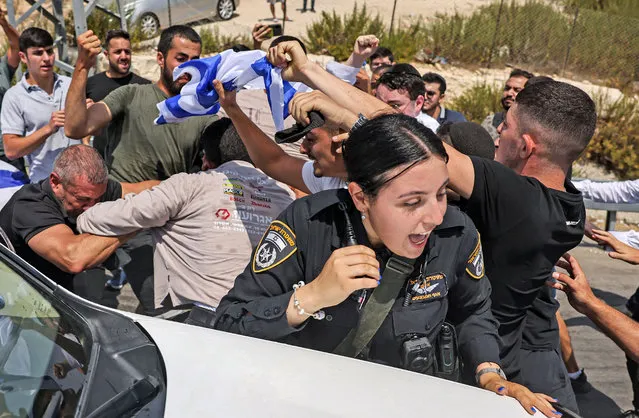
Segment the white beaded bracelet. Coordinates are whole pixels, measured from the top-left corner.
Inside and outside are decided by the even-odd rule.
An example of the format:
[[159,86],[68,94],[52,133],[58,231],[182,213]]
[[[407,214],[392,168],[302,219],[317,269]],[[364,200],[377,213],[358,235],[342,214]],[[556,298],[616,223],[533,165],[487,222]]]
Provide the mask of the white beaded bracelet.
[[307,313],[300,305],[299,301],[296,293],[298,289],[305,285],[305,281],[300,281],[292,286],[294,292],[293,296],[294,306],[296,308],[299,315],[306,315],[313,318],[317,320],[321,320],[325,318],[325,313],[322,309],[312,314]]

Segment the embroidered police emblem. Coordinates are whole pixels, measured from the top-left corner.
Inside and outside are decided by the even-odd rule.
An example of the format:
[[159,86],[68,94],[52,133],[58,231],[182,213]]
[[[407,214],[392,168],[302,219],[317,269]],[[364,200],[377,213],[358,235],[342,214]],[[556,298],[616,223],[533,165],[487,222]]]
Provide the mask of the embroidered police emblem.
[[409,279],[407,286],[407,291],[411,296],[410,303],[440,299],[446,296],[448,291],[445,273],[437,273],[424,277],[420,277],[412,279]]
[[274,221],[268,228],[257,247],[253,258],[252,267],[253,272],[258,273],[266,271],[280,264],[286,260],[297,251],[296,240],[295,235],[287,225],[280,221]]
[[466,271],[468,275],[475,279],[480,279],[484,277],[485,273],[485,269],[484,262],[483,253],[479,236],[478,235],[477,244],[467,262]]

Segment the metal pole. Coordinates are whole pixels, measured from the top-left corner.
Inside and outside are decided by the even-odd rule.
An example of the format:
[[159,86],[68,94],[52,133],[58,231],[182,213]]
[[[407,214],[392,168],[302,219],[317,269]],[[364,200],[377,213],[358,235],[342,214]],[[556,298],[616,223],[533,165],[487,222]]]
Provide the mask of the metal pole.
[[168,25],[171,26],[172,26],[171,9],[171,0],[167,0],[168,10]]
[[575,13],[571,30],[567,46],[567,49],[561,75],[562,75],[563,78],[568,63],[571,46],[573,40],[576,27],[576,25],[579,13],[579,7],[575,7]]
[[392,35],[394,23],[396,10],[397,2],[397,0],[394,0],[394,3],[392,13],[390,26],[389,35]]
[[496,22],[496,26],[491,48],[489,54],[489,56],[487,64],[487,68],[491,68],[492,59],[494,50],[496,46],[497,39],[499,31],[502,12],[504,1],[505,0],[501,0],[499,8]]
[[123,8],[120,0],[116,0],[116,3],[119,16],[121,29],[125,31],[128,31],[128,23],[124,11],[123,13]]

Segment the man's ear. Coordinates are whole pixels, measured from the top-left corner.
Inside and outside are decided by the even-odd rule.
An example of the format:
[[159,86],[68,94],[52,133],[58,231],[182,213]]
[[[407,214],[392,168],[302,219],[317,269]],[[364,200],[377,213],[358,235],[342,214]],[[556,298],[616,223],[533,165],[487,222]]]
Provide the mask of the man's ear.
[[445,95],[445,93],[441,93],[443,94],[440,94],[440,98],[439,101],[441,102],[445,100],[446,93]]
[[415,101],[416,109],[418,109],[421,111],[422,108],[425,100],[423,95],[419,95],[416,99]]
[[161,68],[164,68],[165,60],[165,59],[162,53],[158,51],[156,56],[156,60],[158,64]]
[[523,141],[522,143],[522,147],[520,151],[520,158],[523,160],[527,160],[537,149],[537,145],[533,135],[530,133],[524,133],[522,136]]
[[62,185],[62,181],[58,174],[54,172],[52,172],[49,177],[49,179],[50,185],[55,194],[56,194],[60,191],[63,186]]
[[22,63],[27,64],[27,57],[25,52],[19,51],[19,56]]
[[362,189],[358,184],[354,182],[350,182],[348,185],[348,190],[351,196],[355,206],[357,210],[364,214],[368,213],[370,206],[370,202],[368,197],[364,193]]

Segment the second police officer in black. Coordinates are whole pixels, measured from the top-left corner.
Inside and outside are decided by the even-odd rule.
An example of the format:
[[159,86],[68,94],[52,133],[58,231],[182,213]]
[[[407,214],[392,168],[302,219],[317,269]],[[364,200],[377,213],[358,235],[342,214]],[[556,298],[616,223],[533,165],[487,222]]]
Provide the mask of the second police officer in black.
[[396,114],[383,116],[367,122],[352,132],[342,149],[349,182],[348,190],[325,191],[296,201],[270,225],[254,252],[251,261],[217,309],[216,329],[359,358],[429,374],[454,378],[457,346],[465,369],[474,375],[479,387],[516,398],[530,414],[539,410],[549,417],[556,417],[548,396],[531,392],[523,386],[507,381],[499,366],[499,339],[496,322],[491,313],[490,284],[486,277],[479,235],[470,219],[457,208],[446,206],[446,186],[448,181],[447,154],[439,138],[413,118]]

